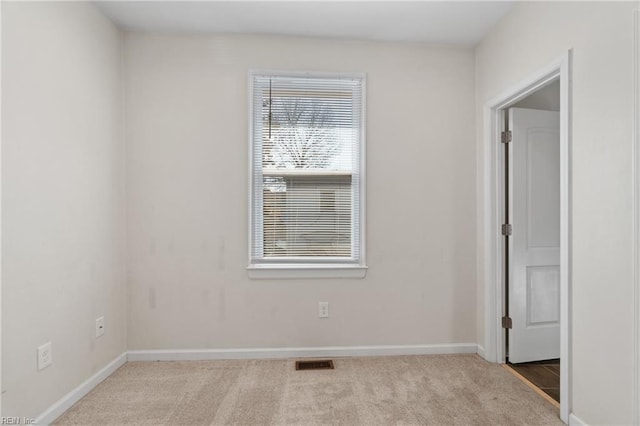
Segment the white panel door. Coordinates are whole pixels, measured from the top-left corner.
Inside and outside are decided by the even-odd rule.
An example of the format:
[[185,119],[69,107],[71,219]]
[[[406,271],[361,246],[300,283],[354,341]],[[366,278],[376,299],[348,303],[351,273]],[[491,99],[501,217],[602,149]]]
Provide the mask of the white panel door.
[[509,310],[513,325],[509,332],[509,361],[515,363],[560,358],[560,183],[559,112],[515,108],[510,108],[509,113],[509,127],[513,133],[510,145],[511,219],[512,228],[511,243],[511,278],[509,282]]

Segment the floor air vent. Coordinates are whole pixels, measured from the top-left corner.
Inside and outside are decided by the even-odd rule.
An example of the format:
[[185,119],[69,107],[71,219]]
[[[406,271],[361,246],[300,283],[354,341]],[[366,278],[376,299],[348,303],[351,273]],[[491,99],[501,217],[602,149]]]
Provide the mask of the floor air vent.
[[296,361],[296,370],[317,370],[330,369],[334,369],[334,365],[332,360],[311,360],[307,361]]

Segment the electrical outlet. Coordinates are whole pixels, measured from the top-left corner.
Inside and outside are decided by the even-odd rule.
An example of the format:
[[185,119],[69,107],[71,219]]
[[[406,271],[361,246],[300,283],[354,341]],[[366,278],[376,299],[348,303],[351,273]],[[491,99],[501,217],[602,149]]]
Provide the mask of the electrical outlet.
[[327,302],[319,302],[319,318],[329,318],[329,303]]
[[96,331],[96,338],[98,338],[105,334],[105,327],[104,316],[103,316],[96,319],[96,325],[95,323]]
[[51,365],[53,361],[52,356],[52,342],[48,342],[37,348],[37,365],[38,371],[42,370],[47,367]]

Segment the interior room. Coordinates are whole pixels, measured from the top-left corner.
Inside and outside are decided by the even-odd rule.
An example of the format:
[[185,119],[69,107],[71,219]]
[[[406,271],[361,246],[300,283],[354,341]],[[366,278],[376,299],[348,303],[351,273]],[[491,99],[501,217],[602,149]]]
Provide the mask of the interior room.
[[1,16],[0,416],[3,424],[625,424],[640,424],[640,2],[433,1],[285,2],[270,1],[140,2],[2,1]]

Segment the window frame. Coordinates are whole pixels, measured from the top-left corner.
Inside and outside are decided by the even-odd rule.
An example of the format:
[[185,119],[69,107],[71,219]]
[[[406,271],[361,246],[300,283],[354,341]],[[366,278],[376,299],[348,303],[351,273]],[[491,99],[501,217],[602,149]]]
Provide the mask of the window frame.
[[[249,181],[248,204],[248,254],[249,264],[247,268],[249,277],[253,279],[290,279],[313,278],[364,278],[367,268],[365,258],[365,244],[366,168],[366,150],[366,73],[321,72],[268,70],[257,69],[249,71],[248,80],[248,107],[249,111],[248,140],[248,173]],[[358,79],[361,83],[361,113],[359,151],[360,158],[359,167],[359,188],[357,188],[359,199],[358,211],[353,213],[359,215],[359,241],[353,243],[359,243],[359,258],[353,261],[335,258],[329,258],[325,261],[314,260],[314,262],[292,261],[272,259],[259,263],[253,262],[252,250],[253,246],[252,232],[254,228],[253,213],[255,204],[254,169],[254,113],[253,94],[255,76],[330,78]],[[258,220],[262,221],[262,214]]]

